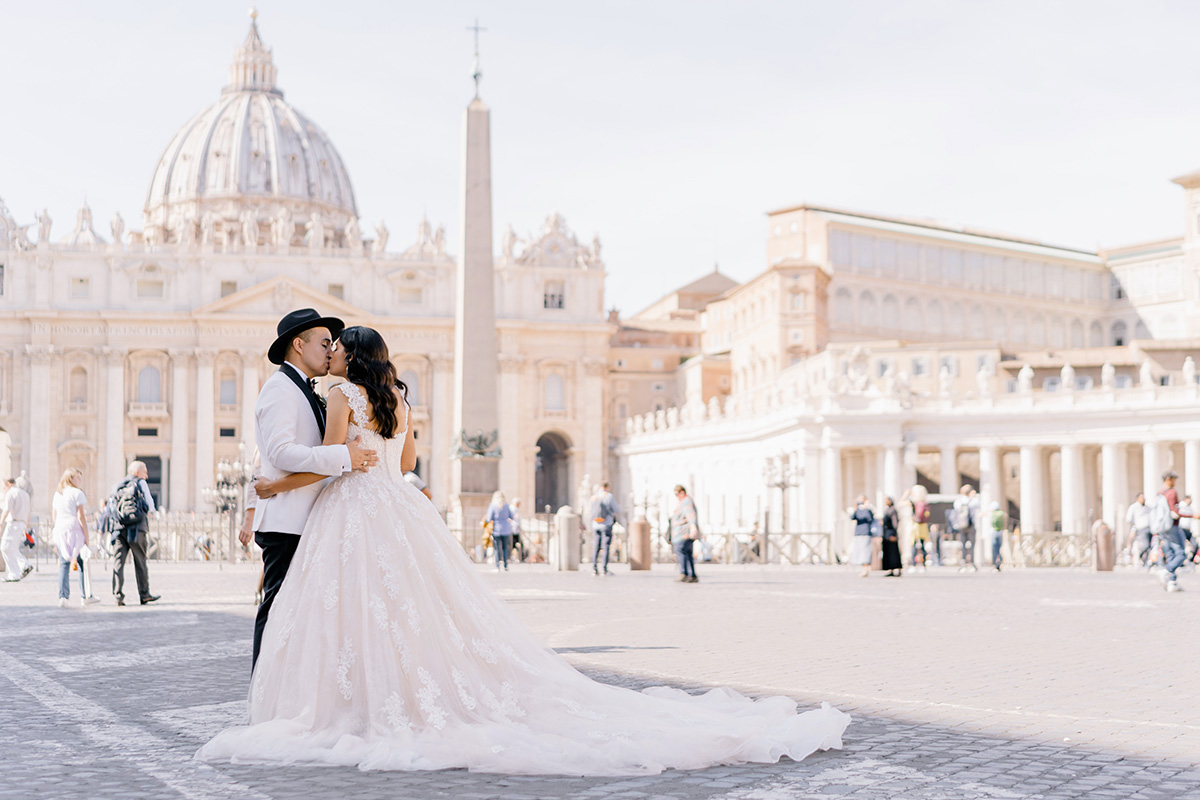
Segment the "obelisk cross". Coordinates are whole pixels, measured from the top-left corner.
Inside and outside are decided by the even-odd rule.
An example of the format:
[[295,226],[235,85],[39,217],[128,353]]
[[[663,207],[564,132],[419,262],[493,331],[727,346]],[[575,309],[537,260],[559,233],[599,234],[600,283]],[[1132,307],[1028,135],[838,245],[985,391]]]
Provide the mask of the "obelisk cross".
[[474,25],[466,28],[466,30],[474,32],[474,64],[473,77],[475,84],[475,99],[479,99],[479,88],[482,75],[480,64],[479,41],[479,33],[488,31],[486,28],[480,28],[478,18],[476,18]]

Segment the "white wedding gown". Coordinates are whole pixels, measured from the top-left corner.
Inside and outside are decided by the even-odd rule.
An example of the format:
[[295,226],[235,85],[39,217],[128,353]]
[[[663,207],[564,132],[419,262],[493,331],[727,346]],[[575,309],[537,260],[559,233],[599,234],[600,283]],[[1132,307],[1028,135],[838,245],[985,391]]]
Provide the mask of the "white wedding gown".
[[827,705],[798,715],[795,702],[782,696],[752,700],[727,688],[695,696],[664,686],[637,692],[594,682],[538,642],[501,599],[488,589],[429,501],[401,477],[402,432],[388,441],[366,427],[366,400],[356,386],[341,384],[353,410],[348,435],[379,451],[382,463],[368,473],[350,473],[330,483],[316,501],[287,576],[275,599],[249,693],[249,725],[225,730],[198,751],[198,758],[213,761],[340,764],[378,770],[426,770],[461,768],[490,773],[573,775],[629,775],[739,763],[800,759],[819,749],[839,748],[849,716]]

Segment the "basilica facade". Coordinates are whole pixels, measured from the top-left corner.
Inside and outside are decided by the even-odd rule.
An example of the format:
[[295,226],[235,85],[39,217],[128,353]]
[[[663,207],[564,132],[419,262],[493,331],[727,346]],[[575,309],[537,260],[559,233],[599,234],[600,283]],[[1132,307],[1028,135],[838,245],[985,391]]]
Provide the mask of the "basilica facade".
[[[99,224],[85,205],[64,235],[46,213],[23,226],[0,204],[0,462],[8,472],[26,471],[34,488],[35,511],[46,512],[59,475],[68,467],[81,468],[88,498],[104,497],[135,457],[149,464],[152,492],[169,511],[208,510],[203,491],[213,485],[216,464],[253,449],[254,406],[259,388],[274,368],[265,357],[280,316],[303,306],[381,331],[410,393],[420,470],[443,508],[450,488],[446,459],[457,439],[450,417],[454,379],[455,256],[448,252],[444,228],[420,220],[414,238],[395,243],[383,222],[368,230],[361,220],[350,178],[334,145],[318,125],[289,104],[278,85],[273,54],[260,37],[256,20],[229,67],[228,82],[215,101],[180,128],[152,170],[140,230],[128,230],[121,215]],[[541,230],[522,238],[510,229],[495,264],[502,489],[540,506],[568,504],[573,476],[602,473],[605,448],[603,386],[610,329],[603,312],[604,268],[597,239],[582,244],[559,214],[550,214]]]

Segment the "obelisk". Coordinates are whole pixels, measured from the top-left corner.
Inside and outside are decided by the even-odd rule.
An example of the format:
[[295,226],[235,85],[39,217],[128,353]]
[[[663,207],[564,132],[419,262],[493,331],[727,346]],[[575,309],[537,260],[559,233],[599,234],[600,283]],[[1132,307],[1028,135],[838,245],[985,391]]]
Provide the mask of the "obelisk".
[[464,545],[477,541],[480,521],[499,482],[498,390],[490,158],[490,112],[479,96],[480,71],[476,44],[475,79],[476,95],[465,111],[461,223],[462,240],[457,268],[455,335],[455,366],[453,428],[456,438],[452,455],[449,511],[461,527]]

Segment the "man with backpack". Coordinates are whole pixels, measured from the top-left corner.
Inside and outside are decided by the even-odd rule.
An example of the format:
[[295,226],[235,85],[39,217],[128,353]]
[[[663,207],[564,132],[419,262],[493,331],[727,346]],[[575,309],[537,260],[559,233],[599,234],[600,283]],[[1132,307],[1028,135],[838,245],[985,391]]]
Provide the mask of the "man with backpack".
[[600,554],[603,549],[603,575],[609,575],[608,564],[614,525],[617,512],[617,504],[610,490],[610,483],[605,480],[600,490],[591,500],[591,526],[594,538],[593,569],[594,575],[601,575]]
[[142,605],[158,600],[161,596],[150,594],[147,561],[148,516],[156,510],[147,482],[148,472],[145,464],[140,461],[132,461],[129,466],[127,476],[117,486],[107,503],[105,514],[111,521],[112,543],[115,549],[114,558],[113,591],[118,606],[125,606],[124,581],[124,569],[127,558],[132,553],[139,598]]
[[[1176,592],[1181,591],[1176,579],[1176,571],[1186,558],[1184,537],[1179,525],[1180,513],[1178,495],[1174,487],[1178,476],[1175,472],[1169,470],[1163,474],[1164,487],[1155,498],[1150,512],[1151,532],[1158,537],[1161,544],[1165,563],[1156,573],[1166,592]],[[1183,512],[1182,516],[1195,516],[1191,513]]]

